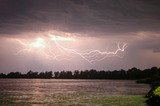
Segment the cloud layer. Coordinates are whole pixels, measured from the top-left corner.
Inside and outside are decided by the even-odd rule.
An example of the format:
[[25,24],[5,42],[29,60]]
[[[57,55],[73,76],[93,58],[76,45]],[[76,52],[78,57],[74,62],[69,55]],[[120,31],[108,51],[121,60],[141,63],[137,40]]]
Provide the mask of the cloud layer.
[[151,1],[149,0],[119,0],[114,1],[112,0],[54,0],[18,0],[14,1],[10,0],[0,0],[0,34],[16,34],[26,32],[36,32],[43,31],[58,30],[73,33],[89,33],[89,36],[98,36],[97,33],[100,35],[109,35],[111,34],[118,35],[126,33],[144,31],[159,32],[160,28],[160,1],[158,0]]

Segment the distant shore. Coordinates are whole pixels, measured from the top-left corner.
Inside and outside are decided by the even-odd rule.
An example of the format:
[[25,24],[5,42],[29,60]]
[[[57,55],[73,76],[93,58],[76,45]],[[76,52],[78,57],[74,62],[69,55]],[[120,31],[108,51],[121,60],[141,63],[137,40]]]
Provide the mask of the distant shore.
[[0,78],[17,78],[34,79],[114,79],[131,80],[136,80],[145,79],[149,78],[153,76],[160,75],[160,68],[154,67],[142,70],[139,69],[134,67],[135,68],[133,68],[126,70],[120,69],[122,70],[111,70],[113,71],[107,70],[108,71],[101,70],[97,70],[93,69],[89,70],[81,71],[76,70],[72,72],[73,71],[60,71],[62,72],[57,71],[53,73],[52,71],[41,72],[37,72],[31,71],[31,70],[24,74],[23,74],[20,72],[11,72],[7,74],[1,73],[0,74]]

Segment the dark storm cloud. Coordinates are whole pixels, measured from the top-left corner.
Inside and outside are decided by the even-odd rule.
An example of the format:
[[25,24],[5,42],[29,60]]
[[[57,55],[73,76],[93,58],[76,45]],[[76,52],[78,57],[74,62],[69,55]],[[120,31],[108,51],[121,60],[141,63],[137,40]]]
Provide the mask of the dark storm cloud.
[[85,33],[89,33],[94,34],[95,32],[100,34],[104,34],[111,33],[116,35],[125,33],[143,31],[156,31],[160,30],[160,1],[158,0],[100,0],[15,0],[17,1],[11,0],[0,0],[0,35],[7,34],[15,34],[25,32],[31,32],[55,30],[59,30],[67,32]]

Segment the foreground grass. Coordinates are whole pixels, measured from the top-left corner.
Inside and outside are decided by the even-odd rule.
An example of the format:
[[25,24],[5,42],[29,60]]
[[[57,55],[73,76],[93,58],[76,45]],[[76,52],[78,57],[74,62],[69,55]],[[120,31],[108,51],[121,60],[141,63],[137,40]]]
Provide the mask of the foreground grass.
[[139,96],[135,95],[137,96],[107,96],[103,96],[85,97],[74,97],[76,98],[65,97],[53,98],[53,101],[49,101],[45,102],[41,101],[30,101],[26,99],[24,100],[16,100],[12,98],[6,98],[0,97],[0,106],[31,106],[143,106],[147,105],[145,103],[146,98],[142,97],[144,96]]
[[145,103],[146,98],[145,98],[142,96],[114,96],[110,97],[102,97],[98,98],[98,97],[91,99],[90,103],[97,104],[97,106],[143,106],[147,105]]

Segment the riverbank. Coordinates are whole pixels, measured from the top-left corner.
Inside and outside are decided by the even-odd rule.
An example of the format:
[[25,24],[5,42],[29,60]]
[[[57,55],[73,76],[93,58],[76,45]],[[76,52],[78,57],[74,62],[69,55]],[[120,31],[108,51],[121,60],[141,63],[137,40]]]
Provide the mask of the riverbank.
[[146,105],[145,100],[146,102],[146,98],[144,96],[138,95],[132,96],[134,95],[129,95],[125,96],[102,96],[86,97],[88,96],[74,98],[72,97],[59,96],[59,97],[51,99],[53,100],[49,102],[41,102],[43,101],[35,102],[28,102],[26,99],[26,102],[24,98],[24,100],[17,100],[12,98],[8,99],[1,97],[0,98],[0,105],[5,106],[34,106],[32,105],[37,106],[144,106]]

